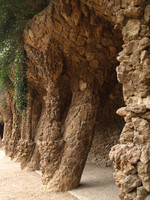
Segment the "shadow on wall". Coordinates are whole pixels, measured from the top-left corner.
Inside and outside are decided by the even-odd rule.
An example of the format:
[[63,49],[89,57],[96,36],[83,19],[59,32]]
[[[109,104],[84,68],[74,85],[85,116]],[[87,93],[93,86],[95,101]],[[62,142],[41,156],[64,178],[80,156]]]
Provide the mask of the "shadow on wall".
[[123,98],[122,93],[122,89],[121,85],[117,82],[117,77],[114,77],[113,82],[111,82],[111,86],[107,85],[106,84],[103,93],[101,93],[100,104],[101,105],[99,109],[96,125],[94,138],[93,140],[91,149],[89,154],[88,157],[87,163],[92,163],[98,165],[102,167],[111,167],[112,163],[109,158],[109,154],[111,147],[118,143],[119,142],[119,138],[124,125],[124,120],[119,117],[116,113],[117,109],[124,106]]

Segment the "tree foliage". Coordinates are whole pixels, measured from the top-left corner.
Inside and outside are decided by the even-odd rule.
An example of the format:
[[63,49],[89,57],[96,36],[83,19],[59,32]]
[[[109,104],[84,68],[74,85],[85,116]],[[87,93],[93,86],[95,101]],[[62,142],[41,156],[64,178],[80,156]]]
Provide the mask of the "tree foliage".
[[24,53],[22,39],[22,33],[25,25],[27,21],[33,17],[37,13],[43,9],[47,6],[50,0],[0,0],[0,86],[6,91],[12,88],[14,89],[14,95],[16,102],[17,109],[20,113],[27,108],[27,100],[28,86],[26,74],[27,68],[24,61]]

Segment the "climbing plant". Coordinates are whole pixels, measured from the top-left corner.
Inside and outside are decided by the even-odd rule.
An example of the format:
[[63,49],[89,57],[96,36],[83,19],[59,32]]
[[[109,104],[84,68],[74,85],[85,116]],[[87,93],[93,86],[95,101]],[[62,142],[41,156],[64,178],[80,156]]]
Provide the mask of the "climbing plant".
[[12,0],[0,0],[0,86],[6,91],[11,90],[9,89],[14,89],[14,97],[16,102],[16,106],[20,114],[27,106],[27,100],[28,86],[26,74],[27,68],[24,61],[25,55],[24,55],[22,35],[24,27],[27,21],[33,17],[37,13],[43,9],[47,6],[50,0]]

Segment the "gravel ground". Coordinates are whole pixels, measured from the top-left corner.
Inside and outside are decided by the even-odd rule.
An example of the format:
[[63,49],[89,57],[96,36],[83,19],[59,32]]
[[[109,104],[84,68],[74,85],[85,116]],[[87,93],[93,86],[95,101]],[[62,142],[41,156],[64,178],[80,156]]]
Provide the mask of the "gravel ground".
[[0,151],[0,200],[76,200],[78,199],[67,192],[61,193],[53,193],[46,191],[45,191],[40,187],[42,187],[41,176],[35,172],[31,172],[21,171],[19,163],[12,161],[10,161],[10,158],[6,157],[3,151],[1,149]]
[[87,164],[83,173],[80,186],[76,189],[68,192],[58,193],[53,193],[42,189],[41,175],[36,172],[27,172],[20,169],[20,164],[14,161],[11,161],[10,158],[6,157],[1,148],[0,151],[0,200],[119,200],[118,195],[119,191],[114,182],[112,174],[112,168],[104,168],[90,164]]

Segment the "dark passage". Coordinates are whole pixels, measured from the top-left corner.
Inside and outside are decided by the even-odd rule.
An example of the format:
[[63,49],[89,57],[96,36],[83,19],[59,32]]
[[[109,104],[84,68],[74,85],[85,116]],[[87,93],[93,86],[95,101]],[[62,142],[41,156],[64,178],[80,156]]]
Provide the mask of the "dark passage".
[[3,135],[4,127],[4,123],[0,123],[0,135],[1,139],[3,139]]

